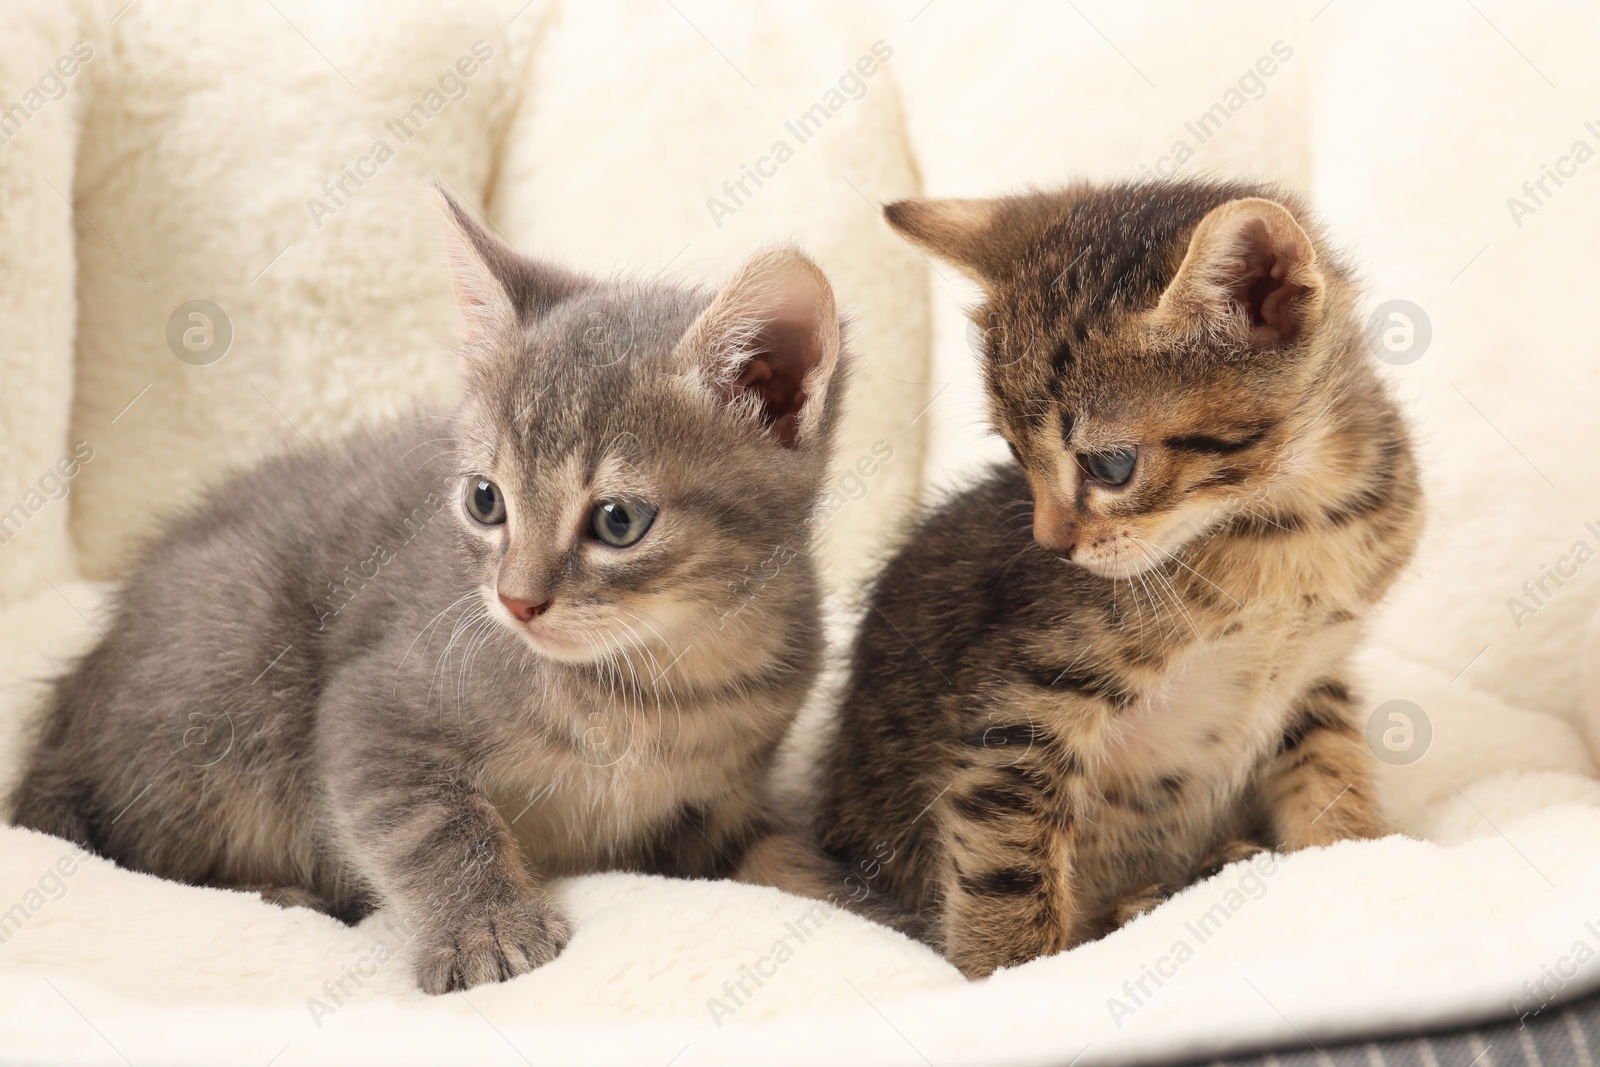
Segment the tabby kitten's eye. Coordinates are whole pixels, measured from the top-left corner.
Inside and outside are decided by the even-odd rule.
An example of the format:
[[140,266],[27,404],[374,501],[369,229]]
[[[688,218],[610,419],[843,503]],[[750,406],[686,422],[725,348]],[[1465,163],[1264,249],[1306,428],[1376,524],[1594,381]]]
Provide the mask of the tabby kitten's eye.
[[495,483],[485,478],[475,478],[468,481],[466,504],[469,514],[476,520],[485,525],[497,525],[505,523],[507,514],[503,496]]
[[613,547],[624,548],[638,543],[650,528],[656,515],[656,509],[646,504],[611,502],[598,505],[593,512],[591,526],[596,537],[604,543]]
[[1091,477],[1109,486],[1120,486],[1126,484],[1131,477],[1137,461],[1137,450],[1133,448],[1124,448],[1108,452],[1079,454],[1078,460],[1081,468]]

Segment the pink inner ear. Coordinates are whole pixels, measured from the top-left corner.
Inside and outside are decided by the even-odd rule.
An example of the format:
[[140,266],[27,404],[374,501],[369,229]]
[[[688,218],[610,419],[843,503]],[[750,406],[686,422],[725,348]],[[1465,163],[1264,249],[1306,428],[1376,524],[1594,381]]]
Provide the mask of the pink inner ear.
[[770,324],[759,334],[753,345],[755,353],[746,363],[736,381],[729,385],[729,391],[740,390],[758,399],[763,427],[785,447],[794,447],[797,437],[797,420],[808,398],[805,389],[805,378],[816,363],[814,332],[810,323],[777,321]]
[[1270,343],[1291,341],[1298,332],[1297,300],[1305,292],[1304,287],[1286,280],[1293,265],[1292,255],[1273,246],[1272,238],[1264,224],[1257,219],[1241,234],[1244,244],[1238,272],[1231,278],[1230,287],[1233,298],[1246,310],[1253,339]]

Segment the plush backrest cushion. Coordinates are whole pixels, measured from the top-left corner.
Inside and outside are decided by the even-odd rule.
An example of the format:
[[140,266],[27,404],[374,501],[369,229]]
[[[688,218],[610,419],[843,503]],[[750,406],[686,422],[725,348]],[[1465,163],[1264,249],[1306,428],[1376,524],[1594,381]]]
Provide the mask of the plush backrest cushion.
[[[714,283],[759,244],[795,238],[821,259],[853,317],[860,362],[825,526],[834,587],[850,593],[901,534],[920,486],[948,486],[1003,451],[987,430],[964,316],[972,288],[904,248],[879,221],[879,203],[910,194],[978,195],[1072,179],[1245,173],[1308,191],[1371,285],[1369,306],[1407,299],[1427,316],[1428,350],[1389,369],[1413,416],[1425,460],[1432,521],[1419,564],[1394,596],[1375,637],[1409,657],[1526,706],[1572,716],[1580,683],[1579,631],[1596,604],[1600,465],[1592,428],[1600,380],[1586,370],[1600,185],[1586,176],[1600,144],[1600,77],[1557,25],[1503,12],[1398,12],[1356,0],[1311,10],[1255,2],[1218,12],[1092,4],[994,11],[919,4],[754,9],[734,3],[383,5],[380,19],[346,6],[286,1],[273,5],[34,5],[0,61],[27,114],[0,126],[0,267],[13,282],[0,297],[10,333],[0,354],[0,596],[14,601],[53,576],[111,577],[163,515],[227,469],[453,396],[452,317],[424,181],[436,174],[523,247],[597,271],[661,270]],[[57,89],[48,75],[81,39],[94,51]],[[220,360],[206,347],[227,329],[232,339]],[[1458,144],[1460,160],[1414,148]],[[1418,54],[1407,41],[1448,42]]]
[[73,575],[75,566],[67,529],[85,453],[75,455],[70,423],[74,373],[73,337],[76,252],[74,243],[73,168],[87,103],[109,58],[96,20],[66,4],[33,4],[6,13],[0,62],[0,278],[0,438],[0,606],[15,602]]
[[[1410,360],[1389,368],[1416,425],[1428,490],[1429,524],[1417,564],[1398,589],[1373,639],[1512,703],[1576,720],[1583,666],[1593,653],[1581,638],[1600,589],[1600,345],[1594,310],[1600,251],[1600,76],[1584,46],[1600,29],[1600,13],[1586,8],[1554,21],[1513,5],[1416,9],[1366,2],[1329,8],[1318,21],[1313,114],[1316,201],[1366,274],[1370,308],[1406,300],[1424,315],[1432,340],[1389,357]],[[1408,695],[1373,693],[1374,701]]]
[[516,100],[520,71],[504,21],[485,5],[396,4],[360,14],[341,5],[286,1],[275,5],[139,4],[107,29],[106,60],[85,124],[76,177],[79,315],[72,434],[93,444],[97,458],[78,476],[72,525],[86,576],[111,577],[164,514],[224,471],[282,449],[324,441],[358,425],[392,419],[419,400],[441,403],[454,391],[450,314],[438,227],[423,198],[432,173],[476,200],[487,187],[499,141]]

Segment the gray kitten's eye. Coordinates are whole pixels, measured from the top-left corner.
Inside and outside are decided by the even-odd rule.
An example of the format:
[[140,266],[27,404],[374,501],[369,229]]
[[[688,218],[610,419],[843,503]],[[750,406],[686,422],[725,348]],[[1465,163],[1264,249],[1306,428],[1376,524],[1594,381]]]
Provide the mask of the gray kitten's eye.
[[1091,477],[1109,486],[1120,486],[1126,484],[1131,477],[1136,465],[1138,451],[1132,447],[1099,453],[1084,453],[1077,456],[1080,467]]
[[485,478],[474,478],[468,480],[467,487],[466,506],[470,515],[479,522],[486,525],[497,525],[505,523],[507,514],[503,496],[495,483]]
[[593,512],[591,527],[596,537],[607,545],[620,548],[629,547],[639,542],[650,528],[656,515],[656,509],[646,504],[611,502],[598,505]]

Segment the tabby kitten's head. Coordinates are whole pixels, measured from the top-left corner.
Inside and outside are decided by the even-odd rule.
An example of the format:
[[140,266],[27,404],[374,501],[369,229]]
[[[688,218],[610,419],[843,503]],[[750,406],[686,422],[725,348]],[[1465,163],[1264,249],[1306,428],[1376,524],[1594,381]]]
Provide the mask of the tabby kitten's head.
[[464,397],[455,415],[460,537],[488,611],[547,658],[574,663],[598,661],[633,643],[679,650],[736,645],[763,605],[809,594],[807,556],[811,514],[822,487],[843,378],[840,325],[830,285],[814,263],[793,247],[756,253],[716,295],[664,282],[600,281],[569,273],[517,254],[441,191],[453,279],[462,322]]
[[1349,284],[1308,230],[1304,211],[1292,197],[1246,185],[1176,182],[1088,186],[988,200],[911,200],[888,205],[885,217],[903,236],[975,277],[987,299],[972,315],[983,339],[986,378],[994,420],[1026,471],[1034,494],[1034,537],[1041,546],[1106,577],[1124,577],[1145,570],[1241,512],[1298,491],[1315,447],[1327,367],[1353,349]]

